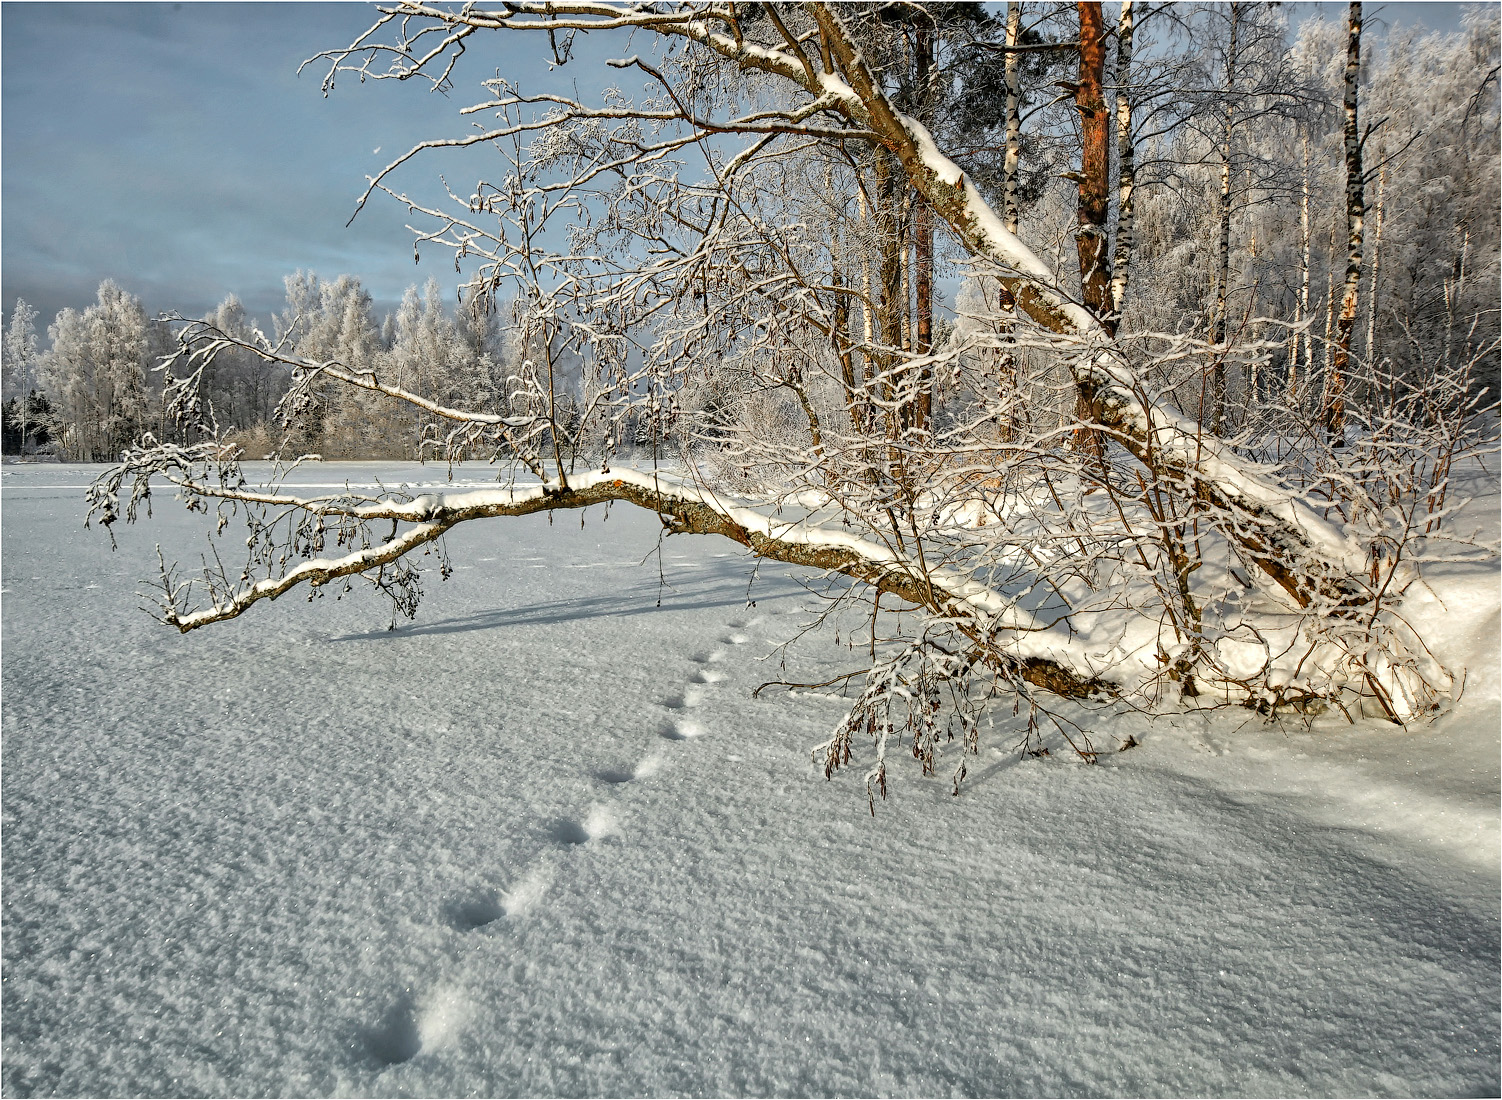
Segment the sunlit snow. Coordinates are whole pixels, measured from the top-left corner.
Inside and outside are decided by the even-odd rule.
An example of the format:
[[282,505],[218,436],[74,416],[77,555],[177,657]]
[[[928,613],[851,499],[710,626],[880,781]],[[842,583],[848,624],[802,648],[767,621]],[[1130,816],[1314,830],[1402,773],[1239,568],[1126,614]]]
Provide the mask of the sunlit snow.
[[[777,652],[807,618],[809,573],[753,563],[722,540],[659,537],[654,517],[630,508],[467,524],[448,537],[454,578],[429,576],[418,620],[388,633],[389,609],[368,587],[261,603],[239,620],[180,636],[136,610],[159,543],[185,567],[196,561],[204,522],[166,499],[111,552],[105,536],[83,530],[82,488],[96,467],[5,466],[3,481],[3,1083],[5,1095],[652,1095],[1495,1094],[1498,1090],[1498,580],[1495,566],[1440,572],[1411,612],[1467,687],[1451,715],[1409,730],[1332,715],[1270,727],[1240,708],[1168,721],[1115,716],[1143,745],[1090,768],[1059,755],[1019,761],[1002,714],[956,799],[948,777],[894,766],[893,797],[869,814],[857,765],[827,783],[808,755],[839,717],[838,704],[809,693],[751,692],[766,680],[822,681],[858,662],[826,632]],[[306,469],[302,484],[450,485],[441,466],[329,464]],[[483,487],[491,471],[464,467],[454,488]],[[1496,495],[1477,513],[1496,526]]]

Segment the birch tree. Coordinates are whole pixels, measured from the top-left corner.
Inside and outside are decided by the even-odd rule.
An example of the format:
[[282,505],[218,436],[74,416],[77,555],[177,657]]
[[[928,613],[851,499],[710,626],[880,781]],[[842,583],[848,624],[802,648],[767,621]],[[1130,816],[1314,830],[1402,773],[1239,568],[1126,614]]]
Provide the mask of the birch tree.
[[148,318],[139,300],[108,279],[98,289],[96,302],[81,313],[71,308],[61,311],[49,329],[51,347],[40,361],[41,381],[53,399],[54,410],[65,427],[63,442],[70,456],[81,461],[106,461],[118,458],[145,426],[148,414],[146,372],[151,344]]
[[[902,109],[899,83],[864,52],[882,12],[823,4],[649,8],[584,0],[520,1],[495,10],[395,4],[354,45],[322,54],[328,88],[344,78],[409,80],[448,89],[468,48],[493,34],[534,34],[565,62],[572,35],[601,34],[635,51],[610,63],[646,85],[639,99],[614,89],[599,103],[554,94],[531,96],[496,76],[464,115],[489,121],[469,135],[423,142],[376,175],[360,202],[385,191],[411,210],[422,242],[474,261],[470,293],[515,293],[525,342],[506,407],[492,412],[438,401],[308,338],[254,346],[294,375],[282,416],[290,420],[326,385],[397,400],[443,426],[446,454],[512,455],[536,481],[461,493],[312,496],[249,485],[222,446],[140,446],[91,490],[92,517],[106,525],[131,516],[153,478],[251,528],[247,567],[186,579],[163,560],[159,617],[182,632],[230,619],[297,588],[367,578],[410,615],[420,593],[415,556],[459,523],[622,501],[656,513],[668,534],[728,537],[761,558],[808,568],[831,579],[831,607],[864,607],[881,639],[854,684],[852,708],[818,753],[828,773],[851,761],[854,738],[869,734],[877,751],[867,789],[886,794],[886,751],[901,742],[932,772],[953,735],[963,756],[976,747],[981,711],[998,697],[1032,708],[1023,744],[1033,748],[1045,719],[1087,760],[1102,750],[1055,701],[1124,699],[1149,707],[1213,695],[1267,708],[1359,695],[1397,721],[1423,714],[1453,686],[1398,611],[1422,553],[1409,516],[1396,518],[1347,475],[1308,481],[1211,433],[1168,401],[1155,379],[1174,365],[1249,367],[1268,347],[1114,332],[1080,287],[1109,287],[1094,262],[1066,276],[1016,235],[921,119]],[[875,211],[911,192],[983,280],[1007,293],[1012,313],[977,317],[941,349],[905,347],[889,313],[863,334],[847,323],[846,303],[865,309],[900,297],[886,246],[878,239],[874,291],[850,265],[844,245],[810,232],[811,204],[789,191],[809,177]],[[559,367],[564,350],[596,381],[585,417],[645,417],[671,431],[685,458],[681,475],[615,465],[608,446],[584,472],[563,458]],[[997,428],[1024,398],[997,386],[987,351],[1004,346],[1062,371],[1089,415],[1006,437]],[[389,174],[418,156],[480,148],[497,160],[472,185],[435,204],[390,191]],[[202,324],[185,326],[176,373],[245,342]],[[946,379],[945,414],[923,425],[905,417],[925,376]],[[1083,423],[1101,432],[1102,452],[1087,458],[1065,443]],[[724,415],[726,396],[774,415],[754,425]],[[1113,121],[1092,95],[1108,148]]]
[[34,324],[37,313],[25,300],[17,298],[10,322],[4,333],[3,344],[3,359],[5,396],[18,398],[20,441],[20,453],[26,453],[26,443],[29,433],[29,419],[33,393],[37,385],[39,355]]
[[1331,369],[1327,377],[1322,401],[1324,426],[1336,446],[1344,445],[1346,413],[1346,389],[1350,366],[1351,345],[1357,314],[1364,244],[1365,180],[1362,164],[1362,149],[1366,136],[1361,131],[1359,117],[1359,85],[1361,58],[1362,0],[1351,0],[1347,21],[1347,53],[1344,77],[1343,111],[1344,116],[1345,202],[1347,237],[1347,261],[1338,317]]

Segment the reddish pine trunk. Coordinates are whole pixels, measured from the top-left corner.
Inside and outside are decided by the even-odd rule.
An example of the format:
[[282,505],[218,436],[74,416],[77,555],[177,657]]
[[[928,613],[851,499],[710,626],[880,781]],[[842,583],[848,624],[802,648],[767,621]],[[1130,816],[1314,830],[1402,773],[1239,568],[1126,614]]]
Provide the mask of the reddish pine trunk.
[[[1114,335],[1115,321],[1111,297],[1111,272],[1108,257],[1107,221],[1109,204],[1110,117],[1106,109],[1103,92],[1105,49],[1104,20],[1100,0],[1080,0],[1078,5],[1080,50],[1075,105],[1080,117],[1082,140],[1076,239],[1084,304],[1105,324],[1108,332]],[[1104,456],[1104,440],[1096,428],[1082,427],[1076,431],[1076,446],[1080,451],[1099,458]],[[1087,423],[1097,418],[1093,392],[1081,387],[1077,401],[1077,419]]]
[[1100,318],[1109,318],[1111,313],[1107,223],[1109,203],[1110,121],[1103,95],[1105,40],[1101,2],[1083,0],[1078,4],[1080,27],[1080,63],[1075,105],[1081,119],[1082,153],[1079,181],[1077,247],[1084,303]]

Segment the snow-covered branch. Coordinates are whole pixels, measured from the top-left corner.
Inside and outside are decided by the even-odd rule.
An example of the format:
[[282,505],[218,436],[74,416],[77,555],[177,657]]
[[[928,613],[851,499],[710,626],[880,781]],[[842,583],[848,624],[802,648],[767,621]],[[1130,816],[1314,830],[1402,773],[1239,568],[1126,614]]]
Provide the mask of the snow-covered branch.
[[[816,3],[772,9],[519,0],[496,9],[396,3],[353,46],[321,55],[331,73],[447,83],[476,33],[527,31],[549,36],[561,65],[571,34],[632,31],[663,48],[612,62],[646,82],[637,96],[612,87],[594,104],[565,94],[524,94],[497,76],[463,116],[494,115],[471,136],[422,142],[368,182],[418,218],[414,247],[452,249],[472,305],[504,311],[511,325],[506,361],[472,403],[422,388],[423,352],[348,360],[299,342],[294,322],[278,344],[190,325],[169,368],[177,442],[145,441],[95,487],[93,513],[107,526],[164,480],[191,506],[248,522],[250,558],[239,575],[217,563],[189,584],[163,564],[162,617],[184,631],[237,616],[261,600],[363,574],[411,615],[419,591],[412,559],[458,523],[623,502],[655,512],[669,534],[719,535],[762,557],[834,578],[833,605],[862,604],[872,621],[871,662],[860,699],[824,751],[829,767],[847,760],[853,734],[906,737],[930,770],[950,711],[972,743],[979,706],[992,696],[1110,698],[1145,707],[1237,702],[1270,710],[1363,696],[1399,722],[1421,715],[1453,687],[1401,614],[1420,564],[1465,546],[1447,532],[1449,470],[1488,445],[1470,381],[1453,357],[1436,371],[1431,404],[1395,398],[1366,424],[1369,441],[1341,454],[1309,448],[1306,407],[1272,400],[1246,414],[1238,431],[1211,432],[1193,397],[1231,370],[1255,379],[1290,342],[1289,327],[1248,312],[1234,335],[1119,330],[1080,301],[1079,282],[1024,243],[942,144],[918,80],[897,79],[893,48],[932,63],[921,27],[908,39],[864,10]],[[197,388],[215,356],[252,352],[292,373],[279,418],[290,437],[344,392],[406,411],[427,451],[527,469],[537,483],[446,493],[305,496],[247,483]],[[420,154],[484,148],[500,163],[430,203],[392,192],[388,173]],[[952,332],[935,331],[933,224],[945,228],[969,275]],[[1416,449],[1410,476],[1383,481],[1407,439]],[[652,451],[652,473],[616,460],[632,446]],[[1397,392],[1371,368],[1372,393]],[[1097,749],[1064,734],[1086,759]]]

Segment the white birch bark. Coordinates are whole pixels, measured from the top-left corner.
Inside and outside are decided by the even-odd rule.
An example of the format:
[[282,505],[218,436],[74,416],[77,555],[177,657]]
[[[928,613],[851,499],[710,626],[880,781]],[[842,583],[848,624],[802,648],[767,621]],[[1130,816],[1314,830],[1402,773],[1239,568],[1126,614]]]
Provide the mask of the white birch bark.
[[1135,154],[1132,130],[1132,111],[1130,89],[1134,23],[1134,0],[1122,0],[1117,32],[1116,91],[1116,127],[1118,166],[1118,217],[1110,296],[1118,320],[1123,311],[1135,247],[1134,228]]
[[1004,63],[1006,89],[1005,108],[1005,148],[1003,166],[1004,191],[1003,208],[1003,225],[1011,234],[1018,232],[1019,210],[1018,174],[1020,159],[1020,114],[1019,55],[1015,49],[1020,39],[1020,25],[1023,5],[1022,0],[1009,0],[1004,44],[1007,48]]

